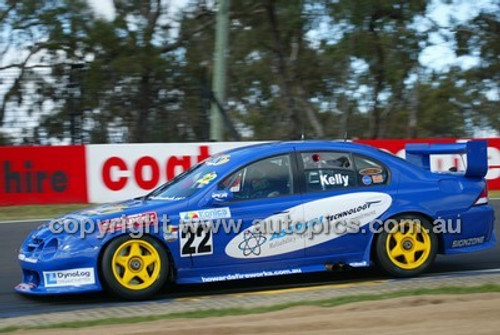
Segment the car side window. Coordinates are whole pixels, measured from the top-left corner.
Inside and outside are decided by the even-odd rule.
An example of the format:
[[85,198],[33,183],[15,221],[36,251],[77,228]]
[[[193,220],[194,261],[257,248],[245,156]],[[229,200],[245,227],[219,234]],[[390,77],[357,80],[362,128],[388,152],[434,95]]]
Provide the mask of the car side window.
[[356,185],[356,175],[350,154],[341,152],[309,152],[305,153],[301,153],[306,187],[306,192],[313,192],[348,188]]
[[359,184],[361,186],[370,186],[387,184],[388,180],[388,172],[387,168],[369,158],[362,156],[354,155],[354,161],[356,168],[356,172],[358,176]]
[[240,200],[249,199],[267,198],[293,194],[293,182],[291,164],[289,155],[281,155],[261,160],[251,164],[237,171],[219,183],[218,190],[229,190],[234,194],[234,198]]

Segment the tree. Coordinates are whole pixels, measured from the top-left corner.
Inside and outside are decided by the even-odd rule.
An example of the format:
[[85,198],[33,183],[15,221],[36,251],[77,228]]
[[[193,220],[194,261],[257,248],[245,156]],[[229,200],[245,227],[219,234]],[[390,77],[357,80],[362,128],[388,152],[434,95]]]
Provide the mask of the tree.
[[[232,122],[244,138],[257,140],[315,138],[367,137],[468,136],[478,127],[500,129],[499,92],[499,36],[498,10],[484,10],[471,20],[446,27],[434,26],[420,30],[417,25],[431,20],[427,15],[428,0],[403,2],[394,0],[340,1],[308,0],[243,0],[231,2],[230,47],[228,55],[228,97],[224,105]],[[49,143],[71,139],[78,143],[200,141],[208,140],[208,109],[211,96],[210,80],[212,69],[216,3],[204,0],[191,0],[182,11],[174,12],[167,2],[159,0],[115,0],[116,17],[110,22],[95,16],[85,0],[8,1],[0,9],[0,60],[0,71],[6,91],[0,99],[0,120],[4,119],[5,111],[27,113],[41,117],[40,125],[24,134],[28,143]],[[478,63],[467,70],[457,67],[435,73],[419,63],[419,56],[429,42],[429,33],[443,30],[456,39],[456,54],[477,57]]]

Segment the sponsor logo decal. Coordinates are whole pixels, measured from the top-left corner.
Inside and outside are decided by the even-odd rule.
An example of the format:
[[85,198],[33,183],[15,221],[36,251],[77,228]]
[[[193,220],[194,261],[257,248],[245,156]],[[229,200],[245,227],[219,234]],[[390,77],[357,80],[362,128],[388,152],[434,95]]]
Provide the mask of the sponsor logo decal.
[[[307,238],[306,232],[310,229],[314,230],[316,226],[339,222],[355,222],[361,227],[380,217],[392,205],[392,198],[388,194],[376,192],[360,192],[330,197],[305,203],[288,209],[282,213],[273,215],[261,221],[264,226],[254,225],[244,230],[233,238],[226,246],[225,251],[228,256],[235,258],[253,258],[275,256],[300,250],[331,241],[348,233],[348,231],[341,232],[333,231],[316,235],[311,239]],[[272,227],[275,222],[292,222],[279,233],[270,233],[276,230]]]
[[208,159],[206,163],[207,165],[212,166],[217,166],[225,164],[230,161],[230,155],[225,154],[221,154],[219,155],[215,155]]
[[81,211],[77,214],[84,215],[101,215],[118,213],[123,211],[123,210],[129,208],[125,205],[116,204],[114,205],[106,205],[86,210]]
[[362,261],[360,262],[352,262],[347,264],[351,267],[365,267],[369,266],[369,263],[366,261]]
[[372,179],[369,175],[365,175],[362,177],[362,181],[364,185],[368,185],[372,184]]
[[111,204],[107,204],[92,208],[83,210],[77,213],[77,214],[85,216],[98,215],[103,215],[110,214],[119,213],[126,209],[137,207],[141,206],[141,202],[137,201],[135,202],[125,203]]
[[136,228],[159,224],[157,212],[152,211],[148,212],[135,214],[110,219],[102,220],[99,225],[99,232],[111,232],[122,231],[123,229]]
[[366,168],[359,171],[359,174],[364,175],[372,175],[381,174],[383,172],[382,169],[378,168]]
[[183,212],[179,213],[180,220],[188,221],[195,220],[200,221],[220,219],[230,218],[231,216],[230,207],[222,207],[218,208],[202,210]]
[[153,199],[169,201],[177,201],[185,199],[185,197],[176,197],[171,196],[167,197],[153,197]]
[[178,226],[167,225],[167,230],[164,232],[163,237],[166,242],[171,243],[177,241],[178,237]]
[[30,291],[34,288],[38,286],[37,285],[33,283],[19,283],[15,288],[16,290],[25,292]]
[[242,242],[237,247],[242,251],[244,256],[247,256],[251,254],[257,256],[261,255],[261,247],[267,240],[263,233],[259,231],[255,232],[248,230],[244,232],[244,238]]
[[43,276],[46,287],[58,287],[73,286],[88,285],[95,284],[95,277],[93,268],[79,268],[75,269],[56,271],[44,271]]
[[383,175],[379,174],[371,176],[373,181],[373,183],[382,183],[384,182],[384,178]]
[[481,236],[479,237],[470,238],[466,239],[462,239],[454,240],[452,244],[452,248],[456,248],[467,247],[476,245],[481,244],[485,242],[485,236]]
[[37,264],[38,260],[34,258],[27,257],[27,256],[23,254],[19,254],[18,257],[19,260],[22,261],[35,264],[36,262]]
[[225,191],[218,191],[220,192],[213,193],[211,197],[216,200],[224,200],[228,199],[229,195],[229,193]]
[[349,176],[340,174],[341,173],[337,173],[332,176],[327,176],[329,175],[324,174],[320,176],[320,181],[323,187],[324,186],[331,186],[340,185],[346,188],[349,184]]
[[226,274],[215,276],[201,276],[202,283],[223,281],[245,279],[260,278],[265,277],[285,275],[298,274],[302,273],[302,268],[291,268],[291,269],[264,271],[249,273],[240,273]]
[[211,172],[206,174],[205,175],[196,181],[196,183],[204,185],[206,185],[210,183],[212,181],[217,177],[217,173],[215,172]]

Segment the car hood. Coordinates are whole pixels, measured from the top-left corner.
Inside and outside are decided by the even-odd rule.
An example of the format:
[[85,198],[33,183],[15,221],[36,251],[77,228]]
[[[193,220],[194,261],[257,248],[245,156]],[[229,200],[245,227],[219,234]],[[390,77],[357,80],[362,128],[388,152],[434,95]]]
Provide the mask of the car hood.
[[153,212],[159,215],[167,214],[172,215],[178,214],[178,211],[182,210],[185,206],[183,201],[169,201],[149,200],[145,200],[138,198],[116,203],[110,203],[88,208],[74,212],[63,217],[63,218],[92,219],[98,219],[102,220],[118,218],[147,213],[151,213]]
[[88,208],[74,212],[52,220],[37,228],[33,233],[34,237],[49,235],[56,228],[60,228],[63,224],[66,230],[75,227],[70,225],[78,225],[81,230],[83,226],[88,230],[90,225],[94,225],[94,231],[100,232],[103,227],[108,227],[119,222],[125,222],[128,224],[140,224],[147,222],[150,224],[156,224],[164,222],[166,217],[169,220],[178,216],[180,212],[184,210],[186,206],[184,201],[166,201],[134,199],[116,203],[105,204]]

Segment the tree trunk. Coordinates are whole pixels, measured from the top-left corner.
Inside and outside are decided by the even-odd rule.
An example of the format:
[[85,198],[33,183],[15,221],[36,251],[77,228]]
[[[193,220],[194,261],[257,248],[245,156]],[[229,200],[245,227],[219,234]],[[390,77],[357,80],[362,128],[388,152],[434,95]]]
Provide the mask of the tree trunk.
[[151,101],[150,78],[149,74],[142,75],[141,81],[140,100],[138,105],[137,114],[134,125],[132,133],[132,142],[137,143],[143,143],[147,141],[148,124],[148,120],[151,112]]
[[385,60],[385,54],[375,27],[376,16],[374,15],[371,20],[369,29],[374,38],[376,42],[376,49],[375,82],[375,86],[372,99],[373,103],[372,114],[371,112],[369,131],[369,138],[376,139],[380,137],[381,119],[381,109],[378,101],[379,95],[382,91],[384,87],[385,81],[385,70],[384,66]]
[[274,53],[277,61],[278,77],[278,81],[285,108],[283,121],[283,125],[289,129],[287,133],[289,137],[294,138],[299,136],[299,118],[294,99],[291,93],[292,84],[290,78],[289,71],[285,55],[285,48],[280,33],[275,9],[274,0],[265,0],[264,4],[267,13],[272,35],[274,40]]
[[418,135],[417,127],[418,123],[418,119],[419,97],[419,83],[418,79],[412,91],[412,93],[410,103],[409,115],[408,124],[408,130],[407,137],[410,138],[416,138]]

